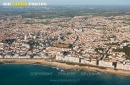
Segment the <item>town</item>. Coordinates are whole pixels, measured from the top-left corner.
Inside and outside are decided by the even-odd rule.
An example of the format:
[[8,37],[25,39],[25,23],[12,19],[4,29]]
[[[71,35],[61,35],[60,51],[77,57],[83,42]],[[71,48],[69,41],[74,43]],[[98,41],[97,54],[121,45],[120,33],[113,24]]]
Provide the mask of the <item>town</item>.
[[82,16],[66,17],[60,18],[46,19],[24,18],[20,15],[16,16],[2,16],[0,19],[0,58],[3,59],[44,59],[49,61],[64,62],[70,62],[80,64],[99,66],[125,70],[130,70],[130,37],[130,15],[110,16],[111,17],[98,16],[94,16],[90,15]]

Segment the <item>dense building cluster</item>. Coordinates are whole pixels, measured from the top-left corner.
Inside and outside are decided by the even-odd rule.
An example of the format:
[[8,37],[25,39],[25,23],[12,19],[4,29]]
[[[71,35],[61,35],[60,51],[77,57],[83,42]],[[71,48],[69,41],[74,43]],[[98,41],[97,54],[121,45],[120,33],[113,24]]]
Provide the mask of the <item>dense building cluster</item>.
[[69,17],[65,18],[42,19],[27,18],[23,18],[19,15],[20,16],[4,16],[0,18],[0,58],[34,58],[55,59],[57,54],[60,52],[61,53],[66,56],[76,57],[77,58],[81,57],[92,61],[99,60],[101,60],[111,62],[115,62],[129,64],[129,60],[128,59],[130,58],[129,49],[130,41],[129,43],[130,37],[130,20],[129,22],[130,17],[129,15],[115,16],[108,17],[98,16],[76,16],[72,18]]

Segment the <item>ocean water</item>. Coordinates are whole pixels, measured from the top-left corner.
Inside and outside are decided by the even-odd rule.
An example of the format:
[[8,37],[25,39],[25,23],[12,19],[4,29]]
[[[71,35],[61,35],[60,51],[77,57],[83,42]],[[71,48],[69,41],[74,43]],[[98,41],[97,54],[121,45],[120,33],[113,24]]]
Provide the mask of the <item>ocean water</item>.
[[4,64],[0,65],[0,85],[130,85],[130,77],[128,76],[119,75],[104,73],[89,71],[85,71],[73,70],[61,68],[48,66],[38,65],[34,65],[16,64]]

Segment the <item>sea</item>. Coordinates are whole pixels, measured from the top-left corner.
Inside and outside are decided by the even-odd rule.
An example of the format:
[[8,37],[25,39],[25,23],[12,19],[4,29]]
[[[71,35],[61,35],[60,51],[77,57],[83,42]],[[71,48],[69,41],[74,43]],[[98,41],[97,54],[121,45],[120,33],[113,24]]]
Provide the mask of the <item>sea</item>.
[[89,71],[77,70],[67,69],[56,67],[41,65],[35,64],[37,65],[23,64],[1,64],[0,67],[0,85],[130,85],[130,76],[120,75],[114,74],[104,73],[93,71]]

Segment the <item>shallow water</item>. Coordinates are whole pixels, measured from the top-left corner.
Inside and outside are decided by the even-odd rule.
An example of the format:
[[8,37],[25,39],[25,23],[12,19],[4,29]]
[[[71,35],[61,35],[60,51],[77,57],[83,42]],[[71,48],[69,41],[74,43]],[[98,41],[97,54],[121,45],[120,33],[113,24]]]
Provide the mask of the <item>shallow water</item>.
[[113,74],[104,73],[88,71],[84,71],[72,70],[66,69],[55,67],[46,66],[40,65],[34,65],[16,64],[3,64],[1,65],[0,66],[0,85],[53,85],[51,84],[56,85],[130,85],[130,77],[128,76],[119,75]]

